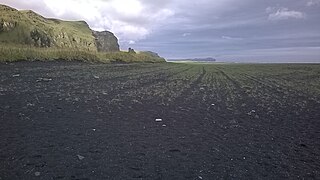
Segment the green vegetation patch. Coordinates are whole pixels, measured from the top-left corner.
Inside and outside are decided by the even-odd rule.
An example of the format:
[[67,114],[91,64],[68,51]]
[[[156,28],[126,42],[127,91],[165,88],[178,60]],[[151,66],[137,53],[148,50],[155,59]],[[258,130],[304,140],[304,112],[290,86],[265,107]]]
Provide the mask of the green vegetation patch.
[[153,62],[151,63],[160,62],[167,62],[163,58],[152,56],[146,53],[140,53],[134,54],[136,53],[120,52],[101,52],[84,50],[80,50],[75,48],[71,49],[71,48],[66,49],[52,48],[40,48],[21,46],[20,47],[14,46],[0,46],[0,62],[10,62],[26,60],[29,61],[34,61],[38,60],[42,61],[59,60],[69,60],[88,61],[92,62],[113,63],[124,63]]

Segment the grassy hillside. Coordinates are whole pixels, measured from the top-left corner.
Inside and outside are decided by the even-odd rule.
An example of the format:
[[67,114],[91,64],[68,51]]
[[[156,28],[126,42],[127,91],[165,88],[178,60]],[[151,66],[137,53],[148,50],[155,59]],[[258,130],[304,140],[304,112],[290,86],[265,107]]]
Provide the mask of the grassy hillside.
[[[163,58],[152,56],[144,53],[134,54],[123,52],[98,52],[97,43],[92,31],[86,22],[82,21],[64,21],[56,19],[52,19],[46,18],[30,10],[20,11],[4,5],[0,5],[0,61],[40,60],[58,60],[56,59],[71,60],[89,61],[110,62],[166,62]],[[115,49],[119,48],[116,37],[114,37],[112,33],[110,33],[114,38],[117,45]]]
[[39,47],[73,48],[82,50],[97,51],[95,44],[95,40],[89,27],[86,22],[82,21],[75,21],[73,22],[54,19],[49,19],[45,18],[34,12],[29,10],[25,11],[19,11],[4,5],[0,5],[0,22],[2,27],[0,33],[0,44],[10,45],[13,44],[25,45]]

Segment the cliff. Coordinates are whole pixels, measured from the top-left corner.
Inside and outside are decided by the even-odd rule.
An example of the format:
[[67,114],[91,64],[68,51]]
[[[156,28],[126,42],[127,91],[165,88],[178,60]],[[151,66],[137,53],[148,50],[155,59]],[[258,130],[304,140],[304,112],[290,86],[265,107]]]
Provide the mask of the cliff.
[[0,62],[5,61],[10,61],[31,60],[29,61],[39,60],[43,61],[50,60],[72,60],[109,63],[116,62],[126,63],[139,62],[166,62],[163,58],[154,56],[147,53],[142,53],[140,54],[124,52],[120,51],[117,37],[112,33],[107,31],[99,32],[91,30],[86,22],[82,21],[66,21],[55,19],[46,18],[30,10],[23,11],[19,11],[13,8],[0,4]]
[[108,31],[99,32],[95,31],[93,31],[93,36],[95,37],[96,47],[97,45],[97,50],[101,52],[108,52],[119,51],[119,47],[118,40],[114,35],[114,34]]
[[112,33],[107,31],[103,32],[96,32],[91,30],[86,22],[82,21],[66,21],[46,18],[30,10],[24,11],[19,11],[13,8],[4,5],[0,5],[0,44],[23,45],[46,48],[53,47],[63,49],[70,49],[94,51],[100,51],[104,52],[119,51],[119,46],[117,38]]

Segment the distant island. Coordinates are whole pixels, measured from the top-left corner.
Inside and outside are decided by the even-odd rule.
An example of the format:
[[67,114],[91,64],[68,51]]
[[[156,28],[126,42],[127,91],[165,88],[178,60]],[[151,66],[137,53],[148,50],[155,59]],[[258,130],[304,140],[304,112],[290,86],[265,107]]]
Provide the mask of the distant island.
[[120,51],[117,37],[112,32],[106,31],[99,32],[90,29],[89,25],[84,21],[65,21],[57,19],[46,18],[30,10],[18,10],[5,5],[0,5],[0,61],[39,60],[75,60],[95,62],[103,62],[107,63],[118,62],[123,62],[127,63],[134,62],[165,62],[165,59],[160,57],[157,53],[140,51],[129,50],[128,52]]
[[185,61],[200,62],[216,62],[216,59],[211,57],[206,57],[208,58],[191,58],[177,59],[168,59],[168,61]]

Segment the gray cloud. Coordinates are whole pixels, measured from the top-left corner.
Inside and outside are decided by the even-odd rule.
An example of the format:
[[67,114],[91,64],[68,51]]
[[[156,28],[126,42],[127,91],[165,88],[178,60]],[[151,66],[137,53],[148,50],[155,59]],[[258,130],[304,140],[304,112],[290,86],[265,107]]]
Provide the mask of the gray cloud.
[[287,8],[282,8],[278,9],[269,7],[265,10],[269,13],[269,20],[286,20],[291,18],[296,19],[302,19],[306,17],[305,13],[297,11],[291,10],[290,10]]
[[235,37],[225,36],[220,37],[223,39],[230,40],[243,40],[243,38]]
[[[320,10],[318,6],[306,6],[308,1],[290,0],[272,0],[268,1],[256,0],[244,0],[242,1],[231,1],[219,2],[217,7],[213,1],[203,1],[199,4],[184,4],[177,12],[175,16],[169,19],[168,24],[155,33],[147,39],[141,41],[136,44],[136,48],[153,48],[168,57],[176,58],[193,57],[204,57],[211,56],[215,57],[219,60],[236,61],[255,61],[272,62],[297,61],[320,62],[320,55],[318,51],[320,46],[320,26],[317,22],[320,17],[318,11]],[[182,37],[181,34],[187,33],[192,33],[192,36]],[[273,7],[272,11],[266,12],[267,7]]]
[[308,1],[306,5],[309,6],[311,6],[320,5],[320,0],[311,0],[309,1]]

